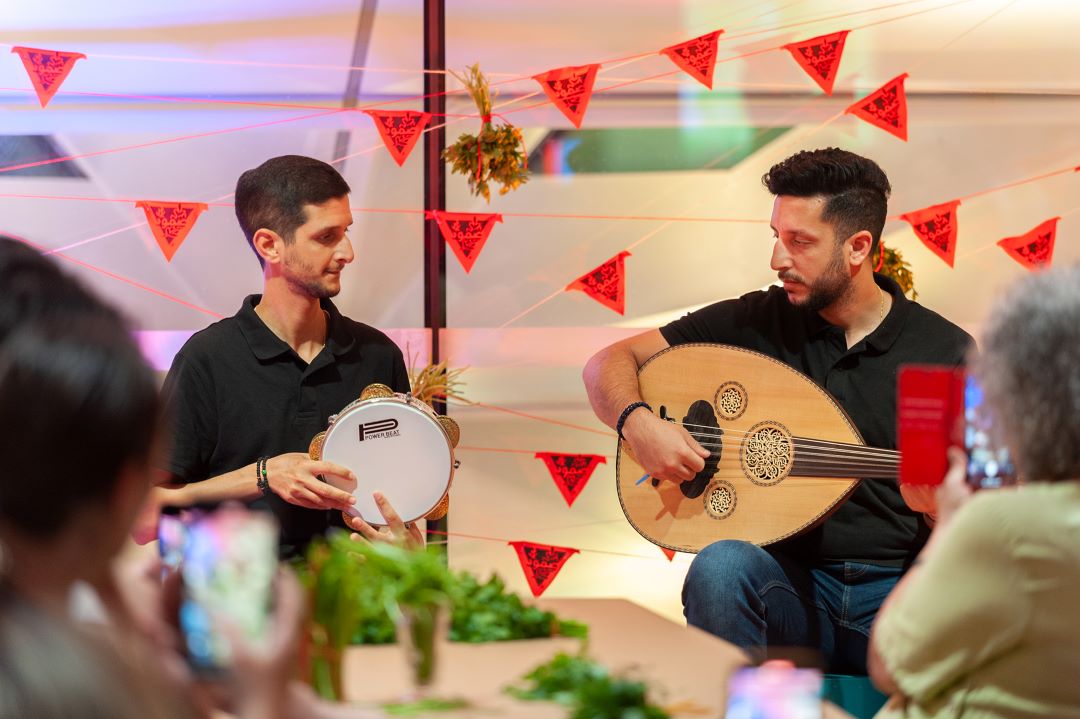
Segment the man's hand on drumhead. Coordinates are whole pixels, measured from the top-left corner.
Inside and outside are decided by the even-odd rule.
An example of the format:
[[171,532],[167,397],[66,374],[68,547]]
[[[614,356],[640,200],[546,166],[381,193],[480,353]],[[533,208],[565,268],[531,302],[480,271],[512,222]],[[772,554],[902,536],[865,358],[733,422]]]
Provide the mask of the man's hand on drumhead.
[[390,542],[402,545],[409,548],[419,548],[424,546],[424,536],[415,522],[405,523],[384,495],[378,491],[374,491],[373,497],[386,523],[386,527],[381,530],[377,529],[358,517],[353,517],[343,513],[344,522],[356,532],[351,536],[355,540],[362,540]]
[[270,458],[267,462],[267,476],[271,489],[284,500],[292,504],[313,509],[348,509],[356,502],[352,494],[319,479],[319,475],[335,478],[337,484],[354,487],[357,480],[355,474],[343,466],[327,462],[312,460],[306,453],[289,453]]

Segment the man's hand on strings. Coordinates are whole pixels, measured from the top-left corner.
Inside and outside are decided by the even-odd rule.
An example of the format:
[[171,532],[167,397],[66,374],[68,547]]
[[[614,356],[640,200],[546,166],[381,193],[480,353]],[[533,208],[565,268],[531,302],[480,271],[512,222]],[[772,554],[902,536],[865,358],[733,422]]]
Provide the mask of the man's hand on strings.
[[629,415],[623,427],[623,434],[630,452],[641,466],[654,478],[678,482],[689,481],[704,468],[706,460],[710,454],[683,426],[661,419],[646,410],[637,410]]

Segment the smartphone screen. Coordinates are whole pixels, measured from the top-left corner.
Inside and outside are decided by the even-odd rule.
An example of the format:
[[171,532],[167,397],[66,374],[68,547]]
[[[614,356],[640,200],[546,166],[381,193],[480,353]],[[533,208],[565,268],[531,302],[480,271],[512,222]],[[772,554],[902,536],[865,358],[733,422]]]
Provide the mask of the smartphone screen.
[[732,677],[729,683],[727,710],[725,716],[729,719],[820,719],[822,715],[822,694],[823,678],[820,670],[787,666],[773,667],[766,664],[762,666],[739,669]]
[[179,570],[182,564],[187,527],[179,515],[162,512],[159,518],[157,532],[159,556],[161,560],[163,578],[172,572]]
[[230,667],[230,645],[220,623],[227,622],[240,636],[256,642],[266,634],[271,606],[273,582],[277,569],[278,530],[272,515],[264,512],[253,512],[240,507],[226,507],[194,518],[188,525],[184,544],[182,574],[182,596],[179,619],[189,661],[193,668],[202,675],[220,674]]
[[1016,483],[1016,473],[1006,448],[998,442],[994,432],[993,422],[983,403],[983,392],[974,376],[970,375],[966,376],[964,395],[964,447],[968,457],[967,477],[969,482],[975,489],[998,488]]

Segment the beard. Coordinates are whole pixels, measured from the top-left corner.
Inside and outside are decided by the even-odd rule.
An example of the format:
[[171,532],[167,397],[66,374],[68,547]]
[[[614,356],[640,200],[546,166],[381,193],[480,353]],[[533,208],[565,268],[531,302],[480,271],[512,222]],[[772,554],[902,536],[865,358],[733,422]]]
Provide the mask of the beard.
[[283,275],[288,284],[296,291],[316,299],[328,299],[336,296],[340,291],[340,282],[335,286],[330,286],[322,276],[316,275],[315,270],[310,266],[286,255],[283,267]]
[[[824,273],[808,285],[808,296],[802,301],[794,304],[808,312],[817,313],[838,301],[848,292],[852,283],[851,277],[845,272],[843,258],[839,246]],[[792,273],[780,273],[779,279],[807,284],[800,277]]]

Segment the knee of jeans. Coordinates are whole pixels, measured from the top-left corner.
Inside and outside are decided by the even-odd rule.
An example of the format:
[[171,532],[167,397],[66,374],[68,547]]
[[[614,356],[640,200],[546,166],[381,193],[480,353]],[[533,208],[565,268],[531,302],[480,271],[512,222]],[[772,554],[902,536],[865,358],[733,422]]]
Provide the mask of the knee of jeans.
[[695,589],[707,587],[714,591],[723,587],[731,588],[740,583],[734,580],[745,581],[755,574],[755,569],[775,560],[763,549],[751,543],[737,540],[723,540],[711,544],[702,549],[695,557],[687,574],[684,589],[692,593]]

